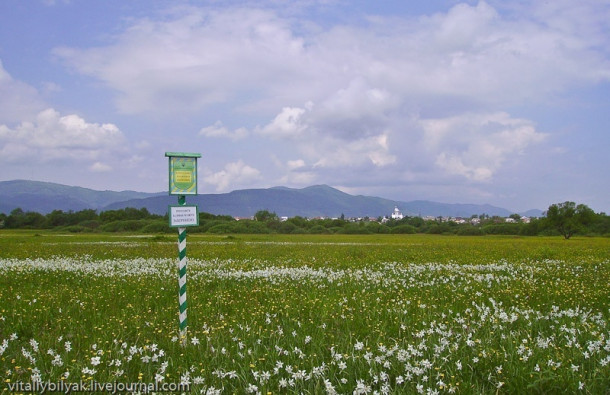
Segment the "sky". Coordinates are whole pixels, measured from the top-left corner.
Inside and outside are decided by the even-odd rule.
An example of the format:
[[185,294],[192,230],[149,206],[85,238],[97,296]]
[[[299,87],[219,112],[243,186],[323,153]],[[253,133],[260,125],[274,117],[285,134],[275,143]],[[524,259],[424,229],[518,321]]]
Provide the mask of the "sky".
[[198,153],[198,193],[222,193],[240,189],[284,186],[297,188],[326,183],[345,192],[404,201],[427,200],[449,203],[488,203],[518,212],[570,200],[610,214],[610,0],[421,1],[307,0],[206,1],[116,0],[1,0],[0,5],[0,180],[29,179],[103,190],[167,191],[168,185],[168,151]]

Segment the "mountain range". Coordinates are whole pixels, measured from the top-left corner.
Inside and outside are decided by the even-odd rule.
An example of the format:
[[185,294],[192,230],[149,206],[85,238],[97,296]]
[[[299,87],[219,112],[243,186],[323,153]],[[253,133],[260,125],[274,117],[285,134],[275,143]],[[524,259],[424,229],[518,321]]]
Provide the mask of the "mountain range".
[[[260,210],[275,212],[278,216],[327,217],[338,217],[342,214],[348,217],[370,217],[389,216],[397,206],[404,215],[419,216],[434,216],[469,217],[474,214],[506,217],[515,212],[506,209],[486,204],[451,204],[422,200],[406,202],[374,197],[348,194],[326,185],[317,185],[299,189],[283,187],[276,187],[264,189],[247,189],[218,194],[202,194],[186,197],[187,204],[197,204],[199,211],[219,215],[228,215],[240,217],[250,217]],[[149,193],[130,191],[100,191],[79,187],[46,182],[22,180],[0,181],[0,212],[8,214],[15,208],[46,214],[54,210],[75,211],[90,209],[101,211],[122,209],[127,207],[146,208],[150,213],[165,214],[169,205],[177,205],[177,196],[169,196],[167,192]],[[542,216],[542,210],[530,210],[519,214],[529,216]]]

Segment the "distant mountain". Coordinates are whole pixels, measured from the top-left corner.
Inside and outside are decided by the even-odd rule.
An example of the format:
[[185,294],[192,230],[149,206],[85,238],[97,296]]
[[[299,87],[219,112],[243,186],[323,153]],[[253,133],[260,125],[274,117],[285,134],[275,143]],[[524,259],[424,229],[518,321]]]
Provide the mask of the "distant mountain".
[[[407,202],[390,200],[382,198],[348,194],[326,185],[317,185],[299,189],[280,187],[239,190],[221,194],[202,194],[194,196],[187,196],[187,204],[197,204],[200,211],[220,215],[247,217],[253,216],[258,210],[269,210],[280,216],[292,217],[296,216],[311,217],[338,217],[342,214],[348,217],[370,217],[389,216],[397,206],[405,215],[468,217],[474,214],[496,215],[506,217],[514,212],[490,205],[460,204],[448,204],[422,200]],[[72,210],[95,209],[100,211],[122,209],[127,207],[146,208],[152,213],[165,214],[169,205],[177,205],[177,196],[170,196],[165,192],[156,193],[100,191],[51,183],[31,181],[18,180],[0,182],[0,212],[8,213],[18,206],[25,211],[35,211],[45,214],[56,209],[65,211]]]
[[[258,210],[270,210],[281,216],[292,217],[296,216],[311,217],[338,217],[342,214],[348,217],[370,217],[389,216],[397,206],[405,215],[438,216],[456,216],[469,217],[474,214],[484,214],[508,217],[512,212],[505,209],[488,205],[460,204],[449,204],[426,201],[403,202],[374,197],[350,195],[326,185],[317,185],[299,189],[277,187],[266,189],[255,189],[239,190],[223,194],[204,194],[187,197],[187,204],[197,204],[200,211],[219,215],[223,214],[242,217],[252,217]],[[104,209],[119,209],[127,207],[141,208],[146,207],[151,213],[165,214],[168,205],[176,203],[176,197],[158,196],[113,203]]]
[[[239,190],[223,194],[202,194],[195,196],[187,196],[187,204],[197,204],[200,211],[216,214],[223,214],[242,217],[253,216],[258,210],[267,210],[275,212],[280,216],[295,217],[293,216],[314,217],[324,216],[331,217],[339,217],[342,213],[347,217],[356,217],[389,215],[393,210],[397,202],[381,198],[350,195],[325,185],[318,185],[299,189],[277,187],[266,189],[255,189]],[[176,204],[177,197],[164,196],[138,199],[110,204],[106,209],[118,209],[126,207],[140,208],[145,207],[152,213],[166,213],[168,204]]]
[[26,211],[33,211],[45,214],[55,210],[72,211],[79,211],[85,209],[100,209],[114,202],[144,198],[158,195],[161,193],[146,193],[131,191],[98,191],[90,189],[47,182],[20,180],[0,181],[0,212],[8,213],[18,207]]

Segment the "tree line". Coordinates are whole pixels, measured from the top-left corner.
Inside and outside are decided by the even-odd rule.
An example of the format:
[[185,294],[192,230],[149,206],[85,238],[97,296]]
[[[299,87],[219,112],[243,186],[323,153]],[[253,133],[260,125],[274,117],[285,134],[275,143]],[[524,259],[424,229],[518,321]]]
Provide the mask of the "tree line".
[[[411,234],[419,233],[473,236],[492,235],[521,235],[525,236],[546,235],[560,235],[567,239],[574,235],[610,236],[610,217],[604,213],[596,213],[584,204],[576,205],[573,201],[550,205],[544,217],[531,219],[528,223],[522,222],[518,215],[510,216],[516,221],[508,223],[502,218],[483,214],[478,216],[478,224],[443,221],[440,217],[433,220],[425,220],[420,217],[406,217],[399,219],[365,218],[357,221],[343,218],[329,219],[309,219],[297,216],[282,221],[273,211],[259,210],[252,219],[239,220],[227,215],[215,215],[203,212],[199,213],[199,226],[189,228],[189,232],[196,233],[229,234]],[[152,214],[145,208],[138,209],[129,208],[99,212],[89,209],[74,212],[70,211],[55,210],[45,215],[35,212],[25,212],[18,207],[7,215],[0,212],[0,228],[11,229],[49,229],[71,232],[130,232],[153,233],[175,233],[175,229],[169,226],[167,215]]]

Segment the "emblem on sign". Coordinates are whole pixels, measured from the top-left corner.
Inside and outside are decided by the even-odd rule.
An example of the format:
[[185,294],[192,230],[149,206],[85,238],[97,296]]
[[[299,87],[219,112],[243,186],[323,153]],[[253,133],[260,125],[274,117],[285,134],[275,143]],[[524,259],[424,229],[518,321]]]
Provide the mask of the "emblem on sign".
[[169,158],[169,195],[197,195],[197,157],[201,156],[198,154],[174,153],[165,153]]

